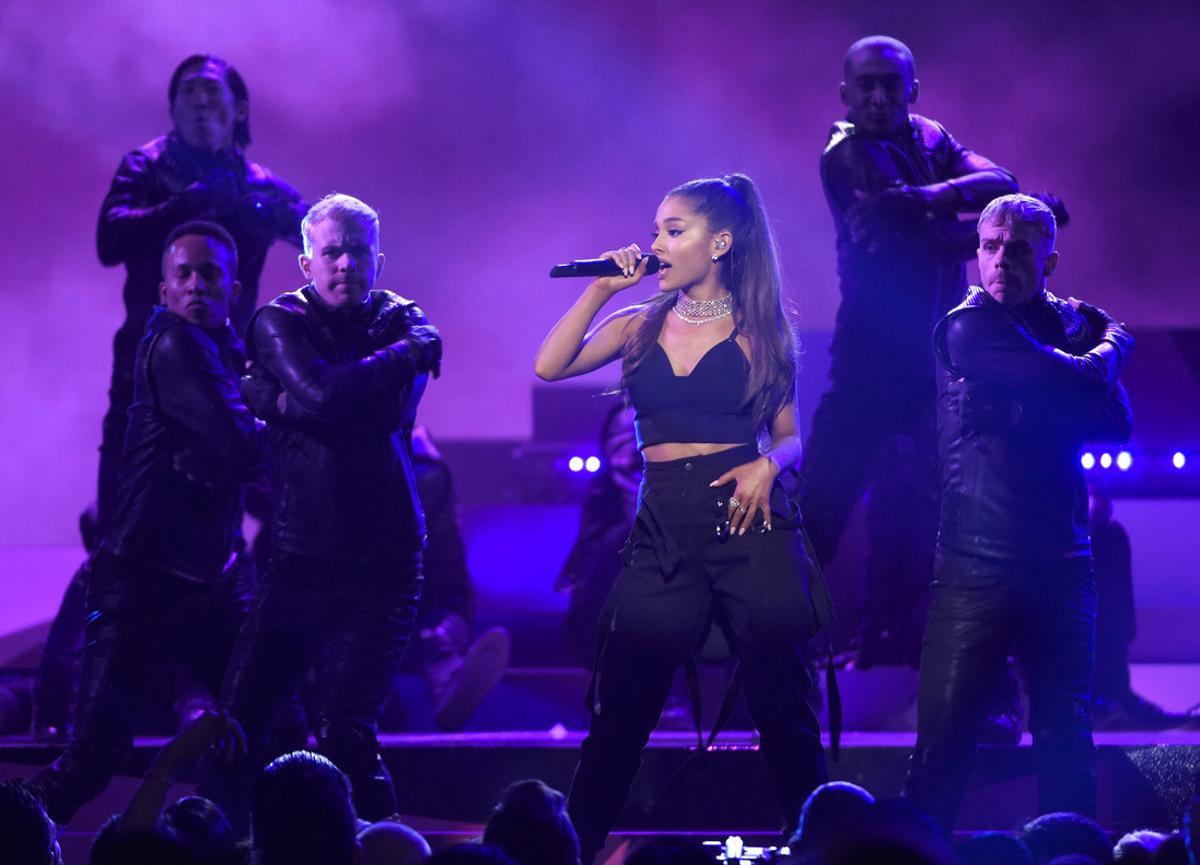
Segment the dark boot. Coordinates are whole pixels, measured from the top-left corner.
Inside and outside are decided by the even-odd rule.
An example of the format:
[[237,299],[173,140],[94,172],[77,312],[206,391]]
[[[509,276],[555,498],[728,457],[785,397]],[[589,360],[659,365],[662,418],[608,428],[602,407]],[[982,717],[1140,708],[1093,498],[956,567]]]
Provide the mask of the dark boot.
[[417,664],[429,687],[434,703],[434,723],[441,731],[459,731],[483,699],[499,681],[507,667],[512,640],[506,629],[498,627],[487,630],[464,651],[469,638],[469,626],[461,616],[450,614],[435,628],[420,630],[415,645]]

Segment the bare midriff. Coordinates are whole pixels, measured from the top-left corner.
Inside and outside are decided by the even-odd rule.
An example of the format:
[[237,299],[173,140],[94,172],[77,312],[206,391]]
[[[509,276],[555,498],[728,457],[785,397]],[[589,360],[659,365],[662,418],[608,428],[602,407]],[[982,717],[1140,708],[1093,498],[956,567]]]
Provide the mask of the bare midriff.
[[647,462],[661,462],[713,454],[741,446],[735,443],[684,443],[667,442],[647,446],[641,450],[644,458]]

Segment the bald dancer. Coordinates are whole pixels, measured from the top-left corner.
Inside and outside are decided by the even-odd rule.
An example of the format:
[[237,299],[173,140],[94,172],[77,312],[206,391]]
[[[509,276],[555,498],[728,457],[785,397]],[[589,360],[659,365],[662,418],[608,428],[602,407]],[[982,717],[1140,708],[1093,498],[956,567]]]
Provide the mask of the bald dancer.
[[[829,564],[854,508],[874,474],[885,447],[908,453],[911,499],[905,531],[920,536],[905,545],[919,561],[906,570],[913,584],[888,588],[897,602],[885,605],[892,616],[904,615],[904,601],[922,594],[931,576],[937,512],[937,479],[934,410],[935,389],[930,338],[935,321],[963,298],[967,287],[965,265],[976,247],[974,222],[960,222],[960,215],[978,214],[991,199],[1018,189],[1013,174],[964,147],[938,122],[910,112],[920,90],[913,53],[901,41],[885,36],[871,36],[855,41],[845,56],[840,93],[847,119],[835,123],[820,162],[821,180],[835,224],[841,301],[832,342],[831,385],[816,410],[800,468],[803,481],[802,512],[820,564]],[[922,612],[914,610],[908,653],[915,663]],[[879,631],[898,626],[878,624]]]

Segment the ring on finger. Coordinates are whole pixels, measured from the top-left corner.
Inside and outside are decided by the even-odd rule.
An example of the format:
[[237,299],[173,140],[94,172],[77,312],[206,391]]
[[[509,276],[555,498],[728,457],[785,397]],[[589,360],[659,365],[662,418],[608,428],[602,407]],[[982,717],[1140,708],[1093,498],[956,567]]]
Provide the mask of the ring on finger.
[[743,509],[741,503],[738,499],[731,497],[729,503],[733,508]]

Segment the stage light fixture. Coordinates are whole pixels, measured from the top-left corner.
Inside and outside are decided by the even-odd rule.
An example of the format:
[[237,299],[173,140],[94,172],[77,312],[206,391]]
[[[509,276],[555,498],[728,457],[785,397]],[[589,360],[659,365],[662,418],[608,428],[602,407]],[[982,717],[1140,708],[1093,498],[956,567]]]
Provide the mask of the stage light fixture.
[[1090,452],[1084,452],[1081,457],[1080,461],[1082,466],[1085,470],[1092,470],[1096,464],[1096,458],[1094,454]]
[[1111,454],[1106,452],[1107,453],[1102,453],[1099,459],[1100,466],[1104,469],[1109,469],[1113,463],[1113,458]]
[[568,462],[568,467],[571,472],[577,473],[583,470],[584,466],[584,461],[582,457],[578,456],[572,456]]
[[590,456],[585,461],[584,466],[587,472],[591,473],[595,473],[600,469],[601,463],[600,459],[595,456]]
[[1131,453],[1127,451],[1120,451],[1116,458],[1116,465],[1119,470],[1124,471],[1128,471],[1132,464],[1133,459]]
[[1186,456],[1182,451],[1176,451],[1172,457],[1172,465],[1177,469],[1183,469],[1185,466],[1187,461]]

